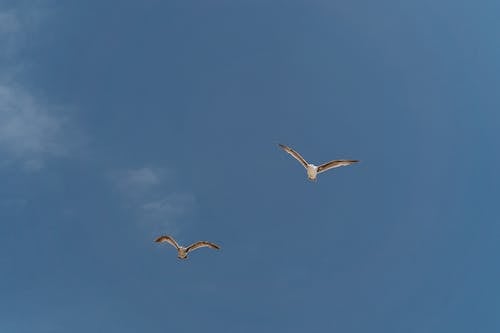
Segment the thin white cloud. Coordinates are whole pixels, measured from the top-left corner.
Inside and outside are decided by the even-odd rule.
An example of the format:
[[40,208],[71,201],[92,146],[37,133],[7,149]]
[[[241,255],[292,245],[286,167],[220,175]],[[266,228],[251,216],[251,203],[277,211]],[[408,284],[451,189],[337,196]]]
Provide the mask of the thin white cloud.
[[119,192],[130,200],[143,200],[156,193],[160,184],[164,181],[167,174],[168,174],[167,170],[158,168],[146,167],[141,167],[143,168],[132,169],[116,172],[112,176],[115,186],[119,191]]
[[163,171],[158,169],[154,169],[149,167],[145,167],[137,169],[125,171],[121,180],[122,184],[125,188],[140,189],[150,188],[160,183],[162,178]]
[[15,88],[4,85],[0,85],[0,148],[19,156],[37,156],[43,154],[58,154],[63,152],[62,142],[59,139],[62,129],[63,121],[51,114],[46,106],[38,104],[30,94],[17,87]]
[[0,43],[2,47],[0,53],[0,152],[3,158],[22,162],[26,170],[40,170],[44,164],[44,160],[50,157],[65,155],[70,151],[70,145],[76,144],[77,139],[71,137],[74,129],[68,130],[69,122],[67,116],[61,116],[63,108],[42,102],[24,85],[17,78],[15,73],[27,63],[20,63],[20,57],[16,56],[23,47],[25,37],[36,30],[43,10],[34,7],[17,10],[0,11]]
[[35,42],[32,38],[34,33],[41,29],[44,21],[48,16],[48,11],[44,8],[33,3],[28,2],[24,4],[18,3],[16,8],[12,8],[7,10],[0,10],[0,41],[2,46],[0,49],[0,57],[2,57],[4,61],[9,60],[19,61],[17,55],[29,41],[31,45]]
[[182,228],[189,216],[195,211],[196,203],[196,199],[194,195],[190,193],[171,193],[159,199],[143,203],[141,207],[142,212],[140,217],[143,223],[147,225],[151,233],[155,235],[164,234],[166,233],[176,235],[180,233]]
[[112,178],[118,191],[123,195],[128,208],[133,210],[137,215],[142,224],[147,225],[150,230],[155,233],[165,233],[163,232],[175,233],[179,231],[182,219],[194,211],[196,206],[196,199],[193,193],[173,191],[169,188],[168,175],[171,173],[166,169],[147,167],[132,169],[115,173]]
[[185,214],[193,209],[196,201],[194,195],[187,193],[174,193],[166,196],[160,199],[144,203],[141,207],[145,214],[155,219],[160,218],[164,218],[167,220],[175,219]]
[[18,50],[20,41],[22,39],[21,28],[21,23],[18,16],[15,11],[11,10],[8,11],[0,12],[0,41],[2,45],[0,52],[0,56],[6,60],[7,57],[11,56]]
[[20,28],[20,24],[18,16],[13,10],[9,10],[9,11],[0,12],[0,35],[10,34],[14,33],[19,32]]

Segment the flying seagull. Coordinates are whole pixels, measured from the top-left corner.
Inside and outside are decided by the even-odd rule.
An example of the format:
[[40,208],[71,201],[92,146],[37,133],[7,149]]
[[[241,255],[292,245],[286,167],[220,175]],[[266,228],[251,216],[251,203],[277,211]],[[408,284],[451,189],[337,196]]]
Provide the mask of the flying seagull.
[[162,242],[166,242],[170,244],[176,248],[178,252],[178,258],[181,259],[187,259],[188,256],[187,256],[190,251],[203,247],[208,247],[219,250],[221,248],[217,245],[213,243],[205,241],[200,241],[193,244],[187,247],[179,246],[175,239],[170,236],[166,235],[164,235],[159,237],[154,241],[160,243]]
[[330,169],[335,168],[342,166],[346,166],[360,161],[356,160],[334,160],[323,164],[318,166],[309,163],[297,152],[291,148],[285,145],[279,144],[279,147],[283,149],[283,150],[291,155],[296,159],[306,168],[307,172],[308,179],[312,181],[316,181],[317,174],[321,173]]

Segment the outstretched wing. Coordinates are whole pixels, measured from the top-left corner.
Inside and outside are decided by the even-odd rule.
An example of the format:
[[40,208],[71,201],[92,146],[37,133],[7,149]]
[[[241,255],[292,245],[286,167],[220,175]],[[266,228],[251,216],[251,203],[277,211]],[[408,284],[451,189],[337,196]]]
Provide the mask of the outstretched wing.
[[179,247],[179,246],[176,241],[172,237],[165,235],[159,237],[154,241],[157,242],[166,242],[170,244],[176,248],[178,251]]
[[291,148],[287,146],[280,144],[279,143],[279,147],[283,149],[283,150],[291,155],[296,159],[307,169],[308,164],[304,158],[297,152]]
[[335,168],[342,166],[347,166],[360,161],[357,160],[335,160],[328,162],[318,166],[317,172],[320,173],[326,171],[330,169]]
[[221,248],[217,245],[213,243],[205,241],[199,241],[189,246],[186,250],[187,252],[203,247],[209,247],[213,249],[219,249]]

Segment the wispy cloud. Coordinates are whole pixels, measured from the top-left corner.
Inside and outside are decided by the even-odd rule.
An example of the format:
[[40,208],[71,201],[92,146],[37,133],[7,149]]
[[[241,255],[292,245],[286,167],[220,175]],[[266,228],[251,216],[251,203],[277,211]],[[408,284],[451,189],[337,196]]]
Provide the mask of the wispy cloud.
[[59,154],[63,152],[62,142],[58,137],[61,133],[64,121],[50,113],[47,107],[36,102],[32,96],[21,88],[4,85],[0,85],[0,147],[5,150],[19,156],[27,155],[54,154]]
[[32,8],[20,11],[14,10],[0,11],[0,43],[2,47],[0,53],[0,153],[6,154],[9,159],[22,162],[27,170],[37,170],[43,167],[44,160],[49,157],[66,155],[70,150],[69,143],[77,143],[69,138],[71,132],[68,128],[70,123],[67,116],[62,116],[62,107],[48,104],[33,94],[16,76],[16,72],[26,64],[20,63],[16,55],[23,47],[23,41],[26,35],[33,31],[37,27],[39,15],[36,9]]
[[185,214],[193,209],[196,201],[194,195],[186,193],[174,193],[166,195],[165,197],[159,199],[144,203],[141,207],[145,214],[151,218],[156,219],[162,219],[167,218],[167,220],[171,220],[176,219]]
[[45,8],[32,2],[26,2],[23,4],[20,0],[16,6],[7,10],[0,10],[0,41],[2,45],[0,49],[0,56],[4,61],[9,60],[19,61],[18,53],[29,43],[33,45],[33,33],[39,30],[49,15],[49,11]]
[[8,11],[0,11],[0,42],[2,43],[2,47],[0,52],[0,56],[6,60],[5,58],[12,55],[19,47],[19,42],[22,36],[21,31],[21,23],[18,15],[13,9]]
[[163,181],[166,173],[166,171],[162,169],[147,167],[141,167],[143,168],[134,169],[118,172],[114,175],[115,184],[122,193],[129,196],[134,196],[134,194],[143,195],[145,191],[151,191]]
[[196,198],[192,193],[173,190],[170,185],[169,179],[170,171],[165,169],[148,167],[142,167],[118,172],[113,175],[113,180],[117,189],[123,196],[127,202],[127,206],[132,208],[136,213],[140,221],[148,226],[152,232],[157,233],[169,232],[174,234],[180,231],[181,219],[194,211],[196,206]]
[[20,23],[18,17],[18,16],[13,10],[9,10],[9,11],[0,12],[0,35],[5,34],[9,34],[17,32],[20,30]]

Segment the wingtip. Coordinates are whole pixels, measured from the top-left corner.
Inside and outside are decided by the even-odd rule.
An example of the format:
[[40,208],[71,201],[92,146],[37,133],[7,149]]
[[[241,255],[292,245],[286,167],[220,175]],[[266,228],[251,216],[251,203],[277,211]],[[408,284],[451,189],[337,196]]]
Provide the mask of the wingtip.
[[210,245],[214,248],[218,250],[220,249],[220,246],[216,244],[211,242],[205,241],[205,243]]
[[162,242],[160,241],[166,237],[169,237],[167,236],[163,235],[158,237],[153,241],[156,242]]

